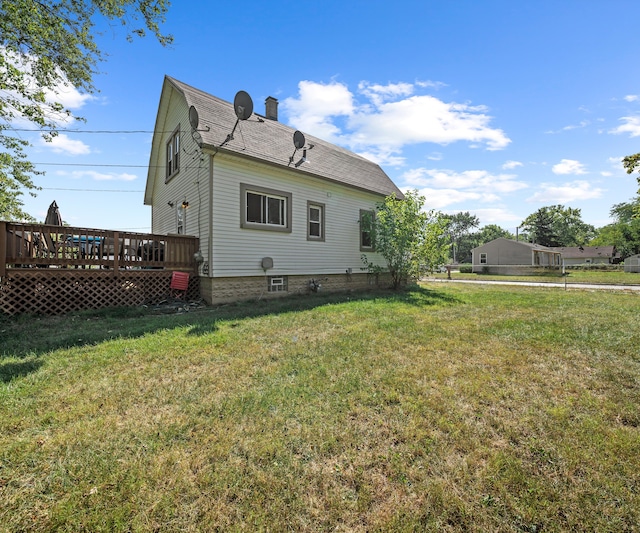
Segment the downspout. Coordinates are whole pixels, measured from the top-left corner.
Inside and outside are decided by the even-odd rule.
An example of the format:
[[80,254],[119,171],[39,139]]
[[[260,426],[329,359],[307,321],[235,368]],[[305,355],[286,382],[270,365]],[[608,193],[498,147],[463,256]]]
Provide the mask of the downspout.
[[209,175],[209,202],[208,225],[208,253],[209,271],[208,276],[213,277],[213,235],[213,193],[214,185],[213,187],[214,169],[214,158],[219,152],[219,148],[214,147],[215,152],[210,156]]

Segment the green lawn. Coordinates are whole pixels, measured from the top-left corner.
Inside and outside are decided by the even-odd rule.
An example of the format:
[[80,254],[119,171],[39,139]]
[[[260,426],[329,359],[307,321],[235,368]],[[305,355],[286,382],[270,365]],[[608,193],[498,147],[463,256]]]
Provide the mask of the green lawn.
[[440,284],[403,293],[319,295],[214,308],[179,315],[157,316],[142,310],[0,320],[0,531],[500,531],[636,531],[640,522],[640,294],[474,285]]
[[[640,273],[632,273],[620,271],[576,270],[568,269],[566,277],[566,283],[608,284],[623,285],[636,285],[640,284]],[[480,274],[453,272],[451,275],[453,279],[458,279],[486,281],[521,281],[540,282],[565,283],[565,277],[561,275],[561,272],[550,272],[545,274],[525,276]],[[448,274],[438,273],[427,276],[429,278],[446,279]]]

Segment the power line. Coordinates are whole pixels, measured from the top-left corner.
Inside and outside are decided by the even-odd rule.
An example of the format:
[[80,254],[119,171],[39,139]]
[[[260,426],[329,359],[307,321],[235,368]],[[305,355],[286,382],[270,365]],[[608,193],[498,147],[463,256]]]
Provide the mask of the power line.
[[107,192],[130,193],[138,193],[145,192],[142,190],[123,190],[101,189],[89,189],[67,188],[60,188],[40,187],[40,189],[45,190],[73,191],[84,192]]
[[[34,165],[51,166],[66,166],[89,167],[105,167],[128,168],[149,168],[149,165],[118,164],[108,164],[86,163],[62,163],[43,162],[39,163],[33,163]],[[162,166],[151,166],[157,168]]]
[[54,132],[58,133],[103,134],[141,134],[164,133],[171,133],[162,131],[154,132],[154,130],[94,130],[60,129],[40,129],[18,128],[8,128],[10,131],[19,132],[53,133]]
[[[64,163],[42,162],[34,162],[33,165],[48,166],[78,167],[95,167],[118,168],[164,168],[166,165],[151,165],[129,164],[110,164],[88,163]],[[188,169],[196,169],[200,166],[191,165],[181,166],[181,168]]]

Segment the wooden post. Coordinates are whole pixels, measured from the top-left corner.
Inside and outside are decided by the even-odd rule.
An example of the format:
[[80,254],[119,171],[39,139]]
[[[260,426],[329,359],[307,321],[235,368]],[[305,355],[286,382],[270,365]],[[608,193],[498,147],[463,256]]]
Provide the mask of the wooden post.
[[0,221],[0,279],[6,275],[6,260],[7,238],[7,223],[3,221]]
[[114,250],[113,257],[114,255],[113,266],[114,274],[118,274],[119,270],[119,259],[120,251],[119,234],[116,230],[113,234]]

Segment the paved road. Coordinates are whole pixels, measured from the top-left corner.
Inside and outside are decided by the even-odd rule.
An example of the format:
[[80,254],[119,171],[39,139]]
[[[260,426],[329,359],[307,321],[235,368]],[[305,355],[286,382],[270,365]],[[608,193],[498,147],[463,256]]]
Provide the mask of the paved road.
[[640,285],[618,285],[596,284],[579,283],[535,282],[512,281],[478,280],[446,279],[426,278],[421,281],[437,283],[458,283],[479,284],[492,285],[490,284],[501,285],[525,286],[540,287],[547,287],[568,289],[595,290],[626,291],[631,291],[640,292]]

